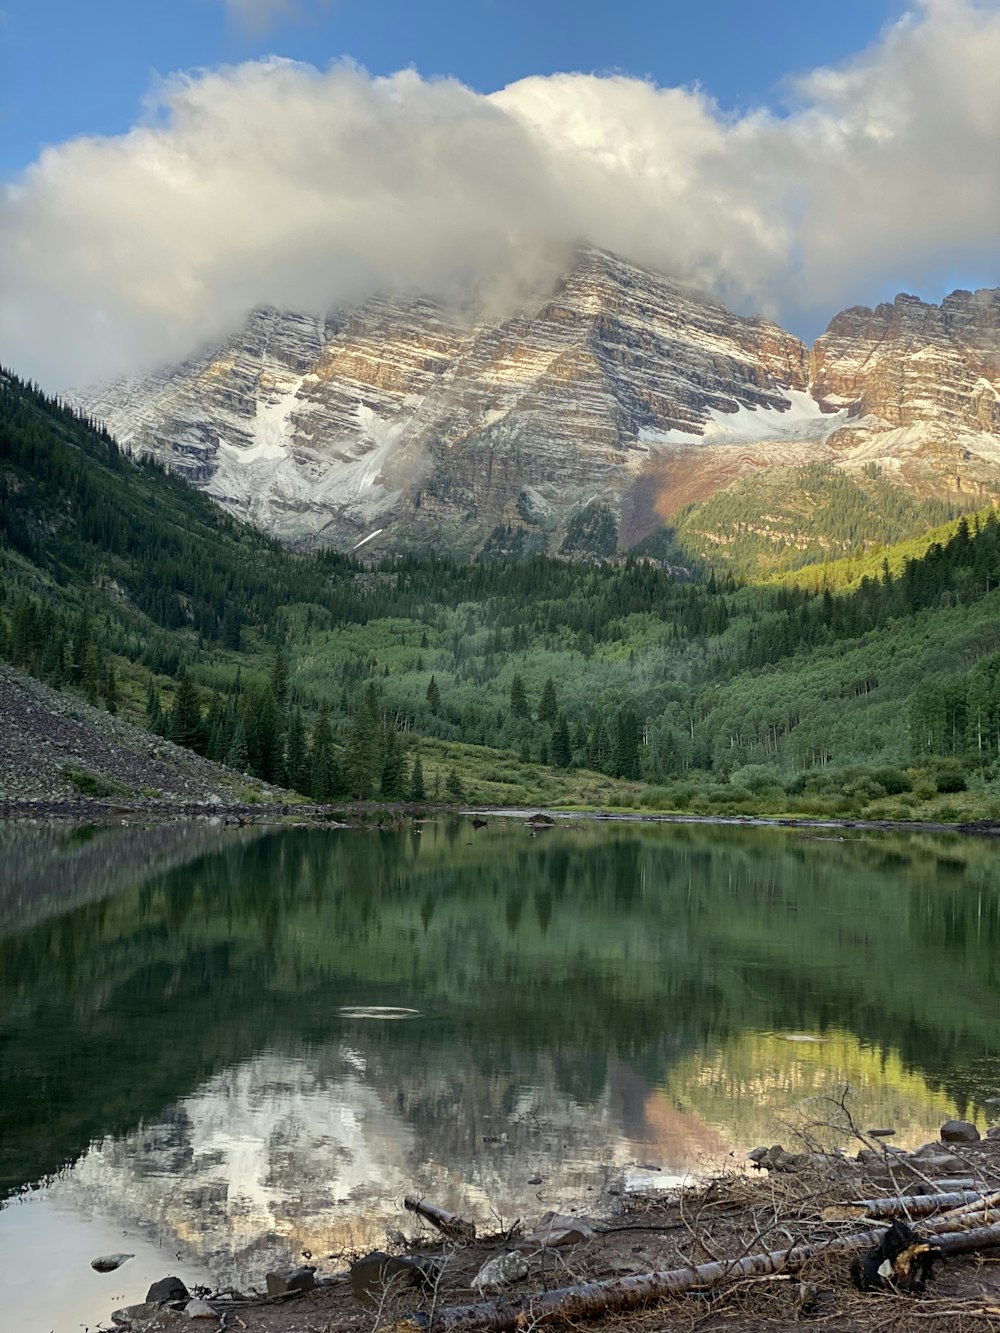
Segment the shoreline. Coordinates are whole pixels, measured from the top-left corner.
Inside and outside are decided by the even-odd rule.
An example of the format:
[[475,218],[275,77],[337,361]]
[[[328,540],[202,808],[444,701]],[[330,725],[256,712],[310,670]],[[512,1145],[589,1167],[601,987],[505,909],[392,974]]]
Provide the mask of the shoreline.
[[[982,1138],[967,1121],[942,1125],[942,1138],[905,1153],[884,1144],[887,1131],[852,1128],[847,1138],[863,1145],[855,1158],[802,1144],[805,1151],[789,1154],[779,1145],[747,1154],[751,1165],[737,1164],[670,1190],[625,1192],[610,1211],[583,1200],[564,1213],[543,1212],[487,1234],[427,1200],[405,1198],[399,1221],[410,1233],[387,1231],[387,1249],[331,1255],[323,1262],[260,1275],[260,1289],[183,1292],[169,1305],[146,1303],[114,1312],[115,1324],[129,1333],[163,1333],[186,1326],[184,1302],[194,1294],[204,1303],[205,1328],[232,1329],[232,1320],[249,1333],[294,1333],[313,1326],[345,1333],[369,1333],[374,1325],[414,1333],[477,1333],[549,1326],[638,1333],[747,1328],[789,1333],[810,1319],[830,1329],[903,1333],[930,1318],[936,1330],[967,1329],[1000,1313],[1000,1275],[981,1258],[1000,1249],[1000,1138]],[[890,1239],[902,1234],[927,1260],[915,1266],[911,1250],[893,1250]]]
[[511,807],[365,802],[323,804],[304,802],[251,803],[223,801],[161,801],[145,798],[107,800],[84,798],[32,800],[0,799],[0,821],[16,821],[110,824],[210,821],[232,826],[260,825],[338,829],[370,827],[373,816],[416,822],[445,815],[466,818],[519,820],[539,828],[579,822],[674,825],[699,825],[720,827],[830,831],[950,834],[979,837],[1000,837],[1000,820],[983,819],[951,823],[936,821],[762,815],[697,814],[555,807]]

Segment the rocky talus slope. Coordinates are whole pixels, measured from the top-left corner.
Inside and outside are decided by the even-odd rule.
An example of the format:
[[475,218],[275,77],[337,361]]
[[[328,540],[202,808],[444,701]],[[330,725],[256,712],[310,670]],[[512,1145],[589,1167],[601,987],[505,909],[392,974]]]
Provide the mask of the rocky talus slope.
[[712,298],[605,252],[584,247],[556,286],[503,319],[422,299],[377,298],[323,318],[261,309],[220,348],[141,380],[123,381],[81,395],[80,402],[130,448],[154,454],[207,490],[224,507],[293,545],[475,550],[498,524],[523,525],[545,549],[557,550],[573,517],[592,504],[607,506],[619,527],[620,545],[639,539],[688,502],[705,498],[750,470],[825,461],[850,471],[873,463],[919,493],[986,499],[1000,488],[1000,292],[954,293],[937,308],[907,296],[872,311],[859,307],[837,316],[812,350],[771,322],[737,316]]
[[192,752],[5,666],[0,666],[0,811],[7,805],[67,803],[86,798],[127,802],[140,800],[177,806],[201,805],[209,812],[249,801],[282,802],[288,794],[220,766]]

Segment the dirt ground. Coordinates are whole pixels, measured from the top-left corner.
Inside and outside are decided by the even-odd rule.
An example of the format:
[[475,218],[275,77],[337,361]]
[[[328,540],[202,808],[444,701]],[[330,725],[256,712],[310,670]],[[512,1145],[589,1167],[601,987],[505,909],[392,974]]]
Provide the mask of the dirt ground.
[[[822,1244],[888,1225],[845,1213],[851,1200],[933,1193],[961,1182],[936,1181],[916,1163],[933,1159],[893,1157],[890,1150],[861,1164],[840,1157],[814,1158],[780,1171],[734,1172],[682,1193],[623,1196],[614,1216],[569,1219],[594,1230],[575,1244],[545,1245],[538,1236],[536,1218],[466,1244],[453,1244],[412,1214],[404,1214],[384,1253],[432,1262],[437,1272],[424,1287],[412,1287],[397,1278],[358,1299],[346,1265],[362,1256],[316,1256],[316,1290],[269,1299],[205,1293],[219,1316],[217,1325],[170,1311],[122,1325],[133,1333],[160,1333],[191,1327],[245,1333],[412,1333],[415,1329],[538,1328],[538,1295],[582,1283],[597,1283],[805,1245]],[[796,1272],[729,1280],[622,1312],[545,1322],[547,1328],[591,1333],[738,1330],[905,1333],[1000,1328],[1000,1240],[995,1250],[938,1260],[924,1291],[905,1295],[893,1290],[860,1293],[851,1278],[851,1252],[820,1252]],[[984,1193],[1000,1190],[1000,1139],[947,1147],[948,1154],[960,1160],[963,1178]],[[510,1251],[522,1255],[526,1274],[499,1291],[477,1291],[472,1281],[487,1260]],[[458,1318],[454,1311],[486,1301],[487,1323]],[[1000,1223],[1000,1205],[994,1204],[978,1221]],[[912,1220],[918,1233],[936,1223]]]

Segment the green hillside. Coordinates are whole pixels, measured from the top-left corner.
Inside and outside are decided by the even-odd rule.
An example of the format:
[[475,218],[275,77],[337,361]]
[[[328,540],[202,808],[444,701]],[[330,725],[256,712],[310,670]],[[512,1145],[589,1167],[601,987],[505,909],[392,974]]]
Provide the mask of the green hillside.
[[[678,515],[669,532],[673,543],[688,560],[699,559],[748,579],[757,579],[777,571],[797,570],[824,562],[882,554],[884,547],[910,539],[971,509],[972,505],[917,498],[886,479],[872,463],[854,478],[829,465],[818,463],[799,468],[769,468],[741,478],[704,502],[689,506]],[[641,549],[657,550],[665,536],[656,533]]]
[[[1000,742],[1000,528],[992,512],[940,529],[937,540],[878,551],[865,574],[828,561],[769,585],[717,574],[702,578],[645,556],[582,566],[541,556],[465,563],[445,557],[401,557],[368,566],[334,554],[296,556],[222,514],[206,497],[153,464],[134,460],[74,414],[8,375],[0,383],[0,656],[60,687],[74,690],[225,763],[322,799],[430,799],[515,804],[645,805],[651,808],[962,817],[1000,814],[997,777]],[[836,487],[820,476],[828,530],[836,527]],[[902,496],[896,510],[899,528],[913,527],[922,511]],[[860,542],[850,506],[839,541]]]

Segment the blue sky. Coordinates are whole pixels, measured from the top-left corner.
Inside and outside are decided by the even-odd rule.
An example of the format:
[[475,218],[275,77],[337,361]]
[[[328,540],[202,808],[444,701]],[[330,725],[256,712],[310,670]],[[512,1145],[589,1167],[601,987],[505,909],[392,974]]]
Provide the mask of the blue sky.
[[713,292],[740,313],[761,313],[810,340],[845,306],[877,304],[903,290],[937,302],[952,288],[1000,286],[1000,0],[759,0],[503,0],[0,0],[0,358],[54,389],[164,364],[228,334],[256,304],[324,313],[384,290],[449,298],[477,289],[500,309],[549,287],[577,244],[589,242]]
[[322,66],[346,55],[377,75],[412,66],[426,76],[453,76],[480,92],[491,92],[533,73],[623,71],[665,85],[701,84],[725,109],[741,110],[762,103],[781,106],[788,75],[845,59],[874,40],[885,23],[906,9],[898,0],[837,0],[837,5],[788,0],[559,0],[306,0],[285,5],[254,0],[198,0],[5,0],[0,37],[2,48],[0,168],[7,177],[34,160],[42,146],[82,134],[121,134],[136,120],[152,79],[179,70],[236,63],[273,53]]

